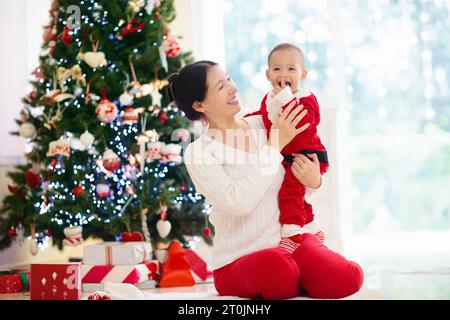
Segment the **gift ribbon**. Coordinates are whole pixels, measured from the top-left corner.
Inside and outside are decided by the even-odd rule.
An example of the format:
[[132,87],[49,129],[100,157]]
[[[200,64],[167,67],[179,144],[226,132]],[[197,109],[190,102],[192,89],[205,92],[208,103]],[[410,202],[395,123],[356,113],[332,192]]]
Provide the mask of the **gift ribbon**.
[[25,272],[19,272],[20,278],[21,276],[22,284],[22,290],[27,291],[29,290],[29,278],[27,273]]
[[9,275],[18,274],[21,278],[22,286],[22,290],[24,291],[28,291],[30,286],[29,285],[30,272],[29,270],[19,269],[15,270],[9,271],[2,271],[0,272],[0,276],[3,275]]
[[111,245],[107,245],[106,247],[105,245],[105,257],[106,263],[107,265],[111,265],[113,264],[112,261],[112,247]]
[[[114,265],[113,260],[113,252],[112,254],[113,245],[106,245],[105,248],[105,259],[106,265]],[[145,248],[145,245],[142,245],[143,255],[143,260],[139,263],[144,263],[147,259],[147,252]]]

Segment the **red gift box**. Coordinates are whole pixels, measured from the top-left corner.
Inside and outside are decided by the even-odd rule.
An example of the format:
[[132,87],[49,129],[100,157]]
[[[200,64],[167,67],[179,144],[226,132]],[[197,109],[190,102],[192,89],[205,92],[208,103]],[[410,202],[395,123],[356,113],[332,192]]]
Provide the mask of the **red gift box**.
[[68,263],[66,264],[31,264],[31,275],[30,294],[31,300],[81,300],[81,265],[78,263]]
[[0,293],[14,293],[22,291],[22,280],[20,275],[18,274],[14,274],[7,272],[6,272],[0,275]]
[[160,287],[188,286],[193,285],[196,283],[204,283],[212,280],[212,272],[207,267],[207,263],[195,252],[191,249],[184,249],[178,241],[172,241],[164,255],[162,251],[157,252],[157,255],[162,265],[161,278],[159,282]]
[[206,262],[191,249],[185,249],[185,254],[188,261],[195,280],[196,280],[196,283],[202,282],[206,281],[208,277],[210,274],[208,271]]

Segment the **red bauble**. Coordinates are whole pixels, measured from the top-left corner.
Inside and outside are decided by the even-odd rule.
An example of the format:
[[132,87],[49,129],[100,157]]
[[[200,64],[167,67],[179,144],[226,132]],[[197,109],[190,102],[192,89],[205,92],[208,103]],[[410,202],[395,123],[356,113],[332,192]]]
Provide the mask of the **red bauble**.
[[29,187],[32,189],[37,189],[39,185],[40,180],[39,175],[30,170],[26,173],[25,177]]
[[187,190],[187,186],[185,184],[181,184],[180,187],[180,191],[182,192],[186,192]]
[[112,172],[118,169],[121,165],[121,161],[120,159],[115,152],[110,149],[107,149],[103,154],[103,165],[105,169],[111,172]]
[[19,198],[24,202],[25,202],[25,195],[16,187],[9,185],[8,186],[8,190]]
[[69,27],[66,25],[64,28],[63,33],[61,35],[61,39],[66,46],[70,45],[72,42],[72,38],[70,34],[68,33],[71,31]]
[[28,94],[28,98],[30,101],[34,101],[37,97],[37,92],[34,90],[32,91]]
[[135,17],[132,21],[127,24],[127,26],[119,33],[123,36],[142,30],[145,24],[144,22],[138,24],[139,20],[136,18]]
[[167,118],[167,112],[163,112],[161,115],[160,120],[161,124],[164,124],[166,122]]
[[46,231],[46,235],[49,237],[52,237],[52,233],[50,228],[49,227]]
[[160,19],[161,15],[159,12],[156,12],[155,14],[155,18],[158,19]]
[[110,189],[109,185],[103,183],[99,183],[96,187],[97,196],[100,198],[104,198],[108,197],[110,193]]
[[79,194],[84,192],[84,189],[80,186],[76,186],[72,191],[75,196],[75,197],[79,195]]
[[212,232],[210,228],[208,227],[207,226],[204,230],[204,232],[205,236],[209,238],[211,236]]
[[16,236],[17,234],[14,227],[12,225],[8,232],[9,237],[11,237],[11,238]]
[[118,114],[118,110],[116,105],[111,101],[106,98],[103,98],[97,106],[96,109],[96,114],[98,118],[101,122],[107,123],[111,123],[117,116]]
[[166,48],[166,52],[167,56],[173,58],[178,56],[181,51],[181,48],[176,38],[170,35],[167,35],[165,41],[164,39],[164,44]]

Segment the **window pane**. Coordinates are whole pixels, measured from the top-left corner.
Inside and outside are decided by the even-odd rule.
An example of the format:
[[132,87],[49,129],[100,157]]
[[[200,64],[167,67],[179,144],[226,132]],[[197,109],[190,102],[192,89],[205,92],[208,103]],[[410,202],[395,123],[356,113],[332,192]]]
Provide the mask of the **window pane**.
[[304,49],[308,71],[308,85],[313,92],[317,91],[320,103],[320,92],[340,92],[351,115],[349,126],[352,164],[351,177],[352,192],[350,197],[354,232],[364,232],[450,229],[450,88],[448,80],[450,75],[450,2],[443,0],[374,0],[306,1],[284,0],[224,0],[226,10],[225,27],[227,70],[237,84],[245,113],[258,109],[260,101],[269,88],[265,75],[267,55],[273,46],[281,42],[292,42]]
[[283,0],[279,1],[265,0],[223,0],[226,14],[225,19],[226,60],[227,70],[238,86],[244,111],[249,112],[258,109],[262,98],[269,88],[265,73],[267,66],[267,57],[272,47],[281,42],[293,42],[300,45],[305,54],[306,63],[310,71],[308,82],[312,88],[322,88],[327,79],[326,75],[328,47],[330,33],[324,21],[328,18],[326,13],[324,16],[325,1],[293,1]]

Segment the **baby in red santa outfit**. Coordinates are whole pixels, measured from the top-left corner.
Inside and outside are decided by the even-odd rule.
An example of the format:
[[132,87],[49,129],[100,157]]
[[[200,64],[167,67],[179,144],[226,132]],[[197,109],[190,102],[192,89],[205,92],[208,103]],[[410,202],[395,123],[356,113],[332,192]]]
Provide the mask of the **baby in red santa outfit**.
[[320,114],[319,107],[316,97],[308,90],[300,85],[305,80],[307,76],[303,52],[295,45],[287,43],[282,43],[273,48],[268,57],[268,68],[266,75],[272,86],[272,91],[265,95],[261,103],[260,110],[252,114],[261,114],[268,136],[273,122],[277,120],[281,111],[291,102],[295,100],[297,105],[293,108],[302,108],[308,112],[297,126],[297,129],[309,122],[309,127],[304,131],[296,136],[281,152],[284,157],[285,177],[278,195],[280,214],[279,220],[282,225],[282,229],[280,247],[291,253],[301,244],[301,234],[306,233],[316,234],[323,243],[323,234],[314,220],[312,206],[305,199],[306,188],[295,177],[291,169],[294,154],[302,154],[308,157],[313,161],[319,162],[321,175],[327,171],[328,167],[327,152],[317,133],[317,127],[320,121]]

